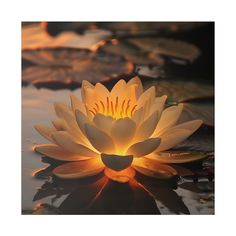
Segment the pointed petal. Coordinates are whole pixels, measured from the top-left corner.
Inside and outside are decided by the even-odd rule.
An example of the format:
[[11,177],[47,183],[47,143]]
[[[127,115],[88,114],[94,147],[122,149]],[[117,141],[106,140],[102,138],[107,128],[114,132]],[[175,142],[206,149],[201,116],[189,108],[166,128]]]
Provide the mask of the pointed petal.
[[107,134],[94,126],[93,126],[89,124],[85,124],[85,131],[88,139],[95,149],[102,153],[108,153],[106,154],[112,153],[110,154],[114,153],[115,149],[115,146],[113,141],[111,137]]
[[194,120],[186,122],[185,122],[176,126],[175,126],[171,129],[186,129],[192,132],[192,133],[194,132],[202,125],[203,121],[201,120]]
[[51,142],[55,143],[54,142],[54,141],[51,136],[52,133],[56,131],[57,130],[53,127],[51,127],[53,128],[42,125],[35,125],[34,128],[45,138]]
[[79,100],[76,96],[72,95],[70,95],[71,102],[71,106],[73,111],[78,110],[79,110],[84,114],[86,114],[86,109],[84,103]]
[[104,85],[100,83],[96,83],[95,88],[95,92],[98,94],[100,94],[104,96],[105,97],[109,96],[109,94],[110,94],[108,90]]
[[35,147],[35,151],[52,158],[56,160],[65,161],[75,161],[91,159],[88,157],[84,157],[77,154],[72,153],[67,151],[60,147],[54,144],[44,144],[42,145],[38,145]]
[[56,130],[60,131],[64,131],[68,130],[68,127],[66,123],[63,119],[58,119],[53,121],[52,122],[52,123],[56,129]]
[[191,135],[193,133],[189,130],[185,129],[175,129],[177,128],[169,130],[162,135],[158,137],[161,138],[161,142],[159,146],[159,147],[155,150],[159,152],[162,151],[167,150],[175,146],[183,141]]
[[59,166],[53,170],[53,174],[60,178],[67,179],[77,179],[92,176],[96,175],[101,172],[104,168],[104,166],[100,158],[96,158],[96,159],[87,160],[69,163]]
[[135,170],[132,168],[130,167],[121,171],[115,171],[111,169],[107,168],[105,168],[104,172],[107,177],[112,180],[118,182],[122,183],[126,183],[127,182],[133,178],[134,178],[135,174]]
[[122,79],[118,81],[113,87],[111,91],[111,96],[114,100],[116,97],[116,96],[120,96],[120,95],[124,90],[126,87],[126,82]]
[[137,102],[137,106],[138,104],[137,109],[138,109],[144,105],[146,101],[151,100],[151,104],[153,104],[154,103],[156,91],[154,86],[151,87],[144,92],[139,98]]
[[160,136],[161,134],[161,133],[170,128],[176,124],[182,112],[183,108],[183,104],[179,104],[176,106],[172,106],[168,108],[163,111],[159,121],[157,125],[156,129],[154,132],[153,137]]
[[117,148],[117,150],[122,150],[130,145],[131,140],[132,140],[136,130],[136,125],[134,121],[129,118],[122,118],[124,119],[119,119],[114,122],[111,129],[111,136]]
[[89,82],[85,80],[82,81],[81,90],[81,94],[82,100],[85,104],[86,103],[85,92],[86,87],[87,88],[94,89],[94,86]]
[[157,111],[152,114],[144,121],[143,122],[138,129],[135,135],[135,142],[142,141],[150,137],[153,133],[156,128],[159,119],[159,115]]
[[138,85],[137,90],[137,97],[140,97],[143,92],[143,86],[141,81],[139,77],[137,76],[136,76],[130,80],[129,81],[127,84],[127,86],[134,84],[137,84]]
[[131,118],[131,119],[135,121],[135,122],[138,127],[141,122],[142,122],[144,114],[144,108],[142,107],[140,108],[137,110],[136,110],[134,114]]
[[132,164],[132,167],[137,171],[147,176],[162,179],[170,178],[178,174],[176,170],[170,166],[162,164],[155,160],[146,158],[135,158]]
[[98,113],[94,116],[93,121],[97,127],[108,134],[109,134],[112,126],[112,122],[115,120],[110,116],[104,116],[103,114],[99,113]]
[[86,143],[87,144],[88,142],[86,138],[83,134],[79,128],[75,118],[75,116],[71,109],[69,107],[62,103],[54,103],[54,107],[57,115],[58,115],[59,118],[64,119],[67,125],[68,130],[67,131],[74,137],[76,137],[76,140],[82,143]]
[[81,155],[82,156],[90,157],[92,158],[99,157],[99,154],[91,150],[87,147],[81,144],[76,143],[70,135],[65,131],[57,131],[52,134],[52,138],[54,139],[56,143],[64,149],[70,152]]
[[101,158],[105,166],[111,169],[116,171],[120,171],[125,169],[129,167],[131,164],[133,160],[133,156],[132,155],[124,156],[114,155],[110,154],[106,154],[102,153],[101,156]]
[[[207,157],[207,154],[199,152],[189,151],[169,151],[165,152],[153,153],[145,157],[147,158],[155,160],[161,163],[165,163],[169,164],[174,163],[172,164],[185,163],[196,161],[203,159]],[[178,169],[177,170],[178,172]]]
[[55,104],[54,102],[54,107],[56,114],[59,118],[62,118],[66,120],[65,118],[69,115],[67,114],[72,115],[73,113],[70,107],[65,104],[60,102],[56,102]]
[[85,136],[86,136],[85,127],[85,125],[86,123],[91,124],[91,123],[87,116],[79,110],[76,110],[75,113],[77,123],[80,129]]
[[167,97],[168,96],[164,95],[160,97],[156,97],[155,100],[154,104],[151,106],[150,113],[155,112],[153,111],[157,111],[160,117],[161,115],[161,114],[164,108]]
[[151,153],[155,150],[157,149],[157,148],[160,144],[161,139],[159,138],[151,138],[142,142],[136,143],[129,147],[126,153],[128,155],[134,155],[134,157],[141,157],[147,155]]

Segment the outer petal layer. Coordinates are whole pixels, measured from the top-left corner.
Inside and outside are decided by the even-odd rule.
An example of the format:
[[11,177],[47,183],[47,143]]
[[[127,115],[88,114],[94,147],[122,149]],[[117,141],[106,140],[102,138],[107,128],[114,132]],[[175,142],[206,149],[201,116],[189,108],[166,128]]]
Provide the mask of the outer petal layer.
[[87,160],[82,161],[64,164],[60,166],[59,166],[53,170],[53,174],[57,176],[58,177],[65,179],[74,179],[87,177],[95,175],[101,172],[104,168],[104,166],[102,162],[99,158],[95,159]]
[[90,159],[90,157],[88,157],[80,156],[80,155],[69,152],[54,144],[42,144],[44,145],[39,145],[35,147],[35,151],[52,158],[56,160],[65,161],[77,161]]
[[155,160],[144,158],[137,158],[133,160],[132,167],[139,172],[145,175],[156,178],[169,178],[173,176],[173,175],[177,175],[177,171],[173,168],[170,166],[162,164]]
[[155,150],[159,152],[162,151],[167,150],[175,146],[183,141],[187,138],[192,134],[192,132],[186,129],[171,129],[167,131],[167,132],[160,136],[161,140],[160,146]]
[[168,151],[170,152],[153,153],[145,157],[151,159],[156,160],[161,163],[166,163],[171,164],[171,163],[175,164],[182,163],[186,163],[200,160],[207,157],[207,155],[203,153],[197,152],[192,152],[194,151],[189,152],[183,151]]
[[56,129],[54,127],[52,128],[42,125],[35,125],[34,128],[45,138],[51,142],[55,142],[54,141],[51,136],[52,133],[56,131]]
[[178,106],[172,106],[168,108],[163,111],[161,117],[153,134],[153,137],[155,137],[159,136],[166,130],[170,128],[175,125],[179,118],[182,112],[183,108],[183,104],[179,104]]
[[68,133],[64,131],[57,131],[52,134],[52,136],[56,143],[63,148],[68,151],[78,154],[82,156],[93,157],[99,157],[99,154],[91,150],[85,146],[81,144],[76,143]]

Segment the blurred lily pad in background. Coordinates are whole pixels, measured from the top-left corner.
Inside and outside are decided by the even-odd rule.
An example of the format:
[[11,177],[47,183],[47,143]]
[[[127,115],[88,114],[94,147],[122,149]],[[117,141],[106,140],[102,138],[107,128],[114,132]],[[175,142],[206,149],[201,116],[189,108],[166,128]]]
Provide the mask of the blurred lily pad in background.
[[[214,23],[210,22],[22,22],[22,214],[214,214]],[[33,152],[33,146],[42,141],[33,130],[33,125],[37,123],[44,123],[53,117],[53,101],[61,101],[69,103],[68,99],[70,93],[80,96],[80,87],[83,80],[87,80],[94,84],[100,82],[110,89],[120,78],[128,80],[135,75],[139,75],[145,88],[155,85],[157,96],[168,95],[166,106],[184,103],[184,110],[179,122],[195,119],[203,119],[203,124],[199,130],[186,140],[168,152],[163,153],[160,159],[166,157],[172,160],[176,157],[176,163],[168,166],[160,165],[160,173],[151,180],[139,174],[128,184],[120,184],[109,181],[103,176],[97,176],[88,180],[70,181],[63,181],[56,178],[52,175],[52,170],[62,163],[51,161]],[[194,163],[180,164],[183,158],[194,159]],[[169,173],[178,173],[174,178],[170,178]],[[198,157],[205,157],[204,161],[198,161]]]

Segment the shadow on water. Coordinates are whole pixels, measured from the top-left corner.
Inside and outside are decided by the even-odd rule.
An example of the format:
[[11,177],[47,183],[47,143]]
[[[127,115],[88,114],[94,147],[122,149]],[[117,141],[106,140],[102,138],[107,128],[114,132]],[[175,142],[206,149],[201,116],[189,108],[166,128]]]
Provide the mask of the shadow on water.
[[[96,176],[79,180],[62,180],[52,176],[52,171],[56,166],[60,165],[60,162],[50,160],[46,157],[42,157],[42,161],[50,164],[47,168],[37,171],[33,176],[38,179],[45,180],[44,184],[38,189],[34,196],[33,201],[43,201],[44,198],[51,197],[51,204],[46,204],[42,203],[37,204],[35,209],[30,213],[37,214],[162,214],[158,208],[155,199],[163,203],[170,211],[176,214],[190,214],[189,210],[182,200],[182,198],[174,191],[177,187],[177,177],[169,180],[161,180],[149,178],[137,173],[135,178],[128,183],[125,184],[112,181],[105,177],[102,173]],[[57,206],[53,206],[55,202],[63,196],[65,196],[64,200]]]

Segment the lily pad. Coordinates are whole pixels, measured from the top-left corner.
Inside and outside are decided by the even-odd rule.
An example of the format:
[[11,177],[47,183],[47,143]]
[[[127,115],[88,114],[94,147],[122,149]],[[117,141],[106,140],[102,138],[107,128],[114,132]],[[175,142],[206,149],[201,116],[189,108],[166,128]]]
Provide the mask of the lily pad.
[[120,41],[116,40],[113,40],[101,46],[100,50],[104,52],[110,53],[114,55],[121,56],[135,64],[142,65],[159,64],[161,63],[162,65],[162,59],[161,61],[160,57],[155,58],[149,57],[148,53],[147,53],[142,50],[141,50],[134,45],[124,40]]
[[129,39],[129,43],[130,42],[145,52],[149,53],[151,57],[162,55],[185,60],[192,62],[197,59],[200,55],[200,49],[198,48],[194,45],[190,43],[182,41],[166,38],[155,38],[152,37],[148,38],[139,38]]
[[184,109],[181,115],[179,122],[183,122],[195,119],[199,119],[203,120],[204,124],[211,126],[214,126],[214,98],[212,97],[207,97],[203,98],[193,99],[183,101],[184,105]]
[[195,22],[100,22],[96,23],[97,27],[110,30],[117,33],[120,32],[129,32],[135,34],[142,32],[151,32],[149,31],[160,32],[162,31],[167,32],[176,32],[184,30],[187,30],[204,25],[207,23]]
[[208,156],[204,153],[191,151],[164,151],[166,152],[161,152],[156,155],[152,158],[162,163],[165,163],[174,164],[191,162],[200,160],[207,157]]
[[[159,80],[161,81],[157,81],[153,82],[153,85],[155,85],[157,93],[157,96],[167,95],[168,97],[168,101],[171,102],[184,102],[191,99],[207,97],[212,96],[214,96],[214,88],[213,86],[208,84],[198,83],[190,81],[170,80]],[[151,84],[150,82],[149,87]]]
[[112,34],[110,31],[104,30],[92,29],[94,30],[86,30],[82,36],[74,32],[63,32],[54,37],[48,34],[45,28],[45,24],[33,24],[31,25],[23,26],[22,31],[22,49],[35,49],[47,47],[48,48],[63,47],[74,48],[87,49],[96,50],[101,41],[108,38],[111,38]]
[[22,52],[23,64],[27,62],[31,62],[31,65],[23,69],[22,76],[22,80],[35,85],[40,84],[45,86],[49,83],[59,83],[64,85],[64,87],[69,87],[72,83],[80,86],[83,79],[94,83],[109,80],[125,74],[131,73],[133,69],[133,65],[119,57],[112,56],[108,54],[95,53],[87,50],[65,49],[60,49],[52,49],[30,50],[26,50]]

